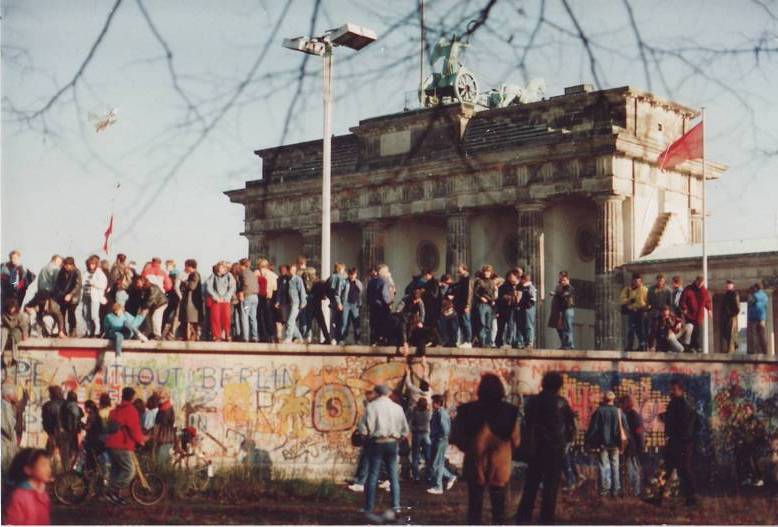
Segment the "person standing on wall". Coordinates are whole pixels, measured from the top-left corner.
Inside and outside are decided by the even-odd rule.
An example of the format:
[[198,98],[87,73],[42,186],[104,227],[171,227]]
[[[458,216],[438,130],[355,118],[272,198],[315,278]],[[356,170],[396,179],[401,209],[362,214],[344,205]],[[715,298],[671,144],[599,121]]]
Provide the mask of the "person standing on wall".
[[209,308],[212,341],[218,341],[224,340],[231,341],[231,301],[236,291],[237,283],[232,274],[228,272],[227,265],[223,262],[218,262],[213,268],[213,274],[206,280],[207,298],[207,304]]
[[656,277],[656,283],[648,289],[647,300],[648,305],[647,336],[647,344],[650,351],[656,351],[656,341],[657,327],[661,318],[663,309],[666,307],[673,308],[673,290],[667,286],[664,274],[659,273]]
[[[643,284],[642,276],[638,273],[633,273],[630,286],[622,288],[620,298],[622,313],[627,315],[628,329],[626,340],[624,345],[625,351],[646,351],[645,320],[645,315],[648,308],[647,298],[648,290]],[[638,347],[633,349],[633,344],[636,337],[638,341]]]
[[575,297],[575,291],[570,281],[569,275],[567,271],[561,271],[559,274],[559,282],[552,296],[552,303],[548,326],[557,330],[560,340],[560,349],[565,350],[574,349],[574,333]]
[[[375,385],[374,390],[376,398],[366,405],[365,417],[359,424],[358,430],[367,439],[368,473],[365,491],[365,501],[363,510],[369,522],[373,523],[382,522],[382,520],[393,521],[400,509],[400,492],[398,458],[400,440],[407,437],[410,432],[409,426],[403,408],[389,398],[390,390],[386,385]],[[391,502],[391,509],[386,511],[383,518],[377,517],[373,512],[379,474],[382,466],[386,466],[390,482]]]
[[599,451],[600,496],[605,496],[609,495],[614,498],[618,496],[621,490],[619,461],[620,455],[627,443],[628,439],[629,428],[626,418],[619,408],[614,403],[616,397],[614,391],[607,391],[602,402],[590,418],[589,428],[586,433],[586,446],[590,449]]
[[497,295],[496,309],[497,313],[497,328],[496,347],[513,347],[516,343],[516,320],[515,311],[517,311],[520,294],[519,283],[519,276],[515,270],[511,270],[506,275],[505,280],[498,290]]
[[542,389],[540,394],[528,401],[524,429],[527,437],[522,437],[529,455],[529,464],[523,492],[516,516],[516,524],[531,524],[535,500],[540,486],[543,486],[541,503],[540,522],[544,524],[554,524],[557,495],[561,478],[566,443],[570,438],[570,424],[573,413],[567,400],[559,394],[563,384],[563,377],[558,372],[547,372],[541,382]]
[[339,333],[340,339],[340,344],[344,345],[348,336],[349,326],[353,326],[354,336],[354,343],[358,345],[361,341],[361,330],[360,311],[362,303],[362,297],[363,287],[362,283],[358,278],[358,272],[356,267],[352,267],[348,272],[348,277],[341,288],[339,296],[343,308],[341,325]]
[[476,310],[478,317],[478,343],[480,347],[489,348],[493,347],[492,334],[492,328],[494,316],[494,305],[497,298],[497,288],[495,283],[494,270],[491,265],[484,265],[476,278],[473,287],[473,301],[476,306]]
[[69,256],[63,260],[63,265],[59,273],[55,284],[54,295],[66,320],[68,327],[66,331],[65,327],[60,328],[60,334],[64,333],[72,337],[77,337],[77,330],[76,309],[80,299],[82,283],[81,272],[76,268],[74,258]]
[[457,269],[458,280],[453,287],[453,305],[458,317],[458,324],[461,335],[459,343],[459,347],[464,348],[471,348],[473,339],[472,337],[471,308],[473,296],[473,280],[471,279],[468,267],[464,264],[460,264]]
[[707,289],[704,283],[705,278],[702,276],[697,276],[694,282],[685,288],[681,296],[680,303],[680,308],[683,314],[686,326],[685,342],[688,351],[696,352],[700,352],[702,348],[702,333],[707,313],[712,310],[712,303]]
[[[289,268],[288,294],[289,302],[289,314],[287,320],[287,324],[286,337],[283,343],[290,343],[296,340],[300,342],[303,340],[303,335],[299,326],[298,316],[302,310],[304,310],[307,304],[307,296],[305,284],[302,277],[298,272],[297,266],[293,264]],[[310,285],[313,286],[313,278]]]
[[768,298],[761,282],[757,282],[751,287],[748,299],[748,318],[747,327],[751,337],[749,340],[753,345],[753,352],[749,347],[748,354],[767,354],[768,348],[766,329],[766,322]]
[[518,307],[516,311],[517,343],[519,349],[530,349],[534,348],[535,328],[536,305],[537,299],[537,290],[535,286],[532,282],[532,277],[527,271],[522,274],[519,287],[520,291]]
[[738,316],[740,312],[740,300],[739,295],[732,280],[727,280],[721,303],[718,320],[720,331],[720,353],[736,353],[738,346],[737,340],[738,334]]

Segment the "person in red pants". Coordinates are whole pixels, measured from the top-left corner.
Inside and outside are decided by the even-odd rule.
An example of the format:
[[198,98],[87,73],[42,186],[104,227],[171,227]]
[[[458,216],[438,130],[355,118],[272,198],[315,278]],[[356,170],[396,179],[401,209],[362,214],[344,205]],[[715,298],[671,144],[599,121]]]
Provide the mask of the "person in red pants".
[[231,324],[231,300],[236,292],[236,284],[235,279],[232,274],[228,272],[228,266],[223,262],[219,262],[213,268],[213,273],[208,279],[206,283],[207,295],[208,293],[207,303],[210,313],[211,333],[213,341],[231,340],[230,332]]

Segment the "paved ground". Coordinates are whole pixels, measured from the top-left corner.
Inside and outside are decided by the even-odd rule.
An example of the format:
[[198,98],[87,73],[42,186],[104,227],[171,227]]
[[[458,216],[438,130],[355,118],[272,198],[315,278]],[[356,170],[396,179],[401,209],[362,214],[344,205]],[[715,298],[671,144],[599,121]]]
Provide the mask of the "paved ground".
[[[183,500],[170,499],[155,507],[145,508],[134,505],[120,509],[101,501],[93,500],[76,507],[54,506],[53,522],[64,524],[354,524],[364,523],[364,518],[358,511],[363,497],[339,490],[324,499],[293,497],[283,493],[265,492],[254,499],[225,503],[196,497]],[[679,501],[668,502],[662,509],[646,504],[635,498],[601,499],[586,493],[573,495],[561,494],[558,509],[558,522],[565,524],[771,524],[778,522],[778,489],[760,489],[740,496],[704,497],[696,508],[687,508]],[[402,502],[408,509],[411,524],[442,524],[463,523],[465,517],[466,487],[459,484],[450,492],[442,496],[432,496],[425,493],[423,487],[412,484],[404,484]],[[514,513],[520,493],[512,491],[510,511]],[[388,505],[388,493],[379,490],[379,506]],[[489,505],[485,503],[487,522]]]

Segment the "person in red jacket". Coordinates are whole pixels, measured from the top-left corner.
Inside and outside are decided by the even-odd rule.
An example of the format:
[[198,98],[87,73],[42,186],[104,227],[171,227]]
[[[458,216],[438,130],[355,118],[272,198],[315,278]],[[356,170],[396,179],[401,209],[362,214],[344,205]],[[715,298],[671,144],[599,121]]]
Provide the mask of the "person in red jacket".
[[144,267],[141,274],[142,276],[147,278],[150,282],[156,285],[166,293],[171,291],[173,284],[168,272],[162,268],[162,260],[158,257],[154,257],[151,262],[148,262]]
[[[45,450],[30,448],[24,448],[16,455],[11,463],[6,481],[12,487],[8,501],[3,500],[3,524],[10,525],[50,525],[50,500],[46,490],[46,485],[51,479],[52,474],[51,461]],[[4,488],[4,499],[7,495]]]
[[679,304],[684,320],[686,328],[684,339],[684,343],[688,350],[695,352],[701,352],[701,332],[706,316],[706,311],[712,311],[712,302],[704,282],[704,276],[697,276],[694,282],[686,287],[681,296]]
[[109,415],[107,428],[116,430],[106,438],[105,444],[111,463],[109,486],[106,497],[115,504],[121,505],[126,502],[120,495],[121,490],[129,485],[135,474],[134,453],[136,446],[145,444],[147,439],[142,433],[139,414],[133,403],[135,392],[134,388],[126,387],[122,390],[122,401]]

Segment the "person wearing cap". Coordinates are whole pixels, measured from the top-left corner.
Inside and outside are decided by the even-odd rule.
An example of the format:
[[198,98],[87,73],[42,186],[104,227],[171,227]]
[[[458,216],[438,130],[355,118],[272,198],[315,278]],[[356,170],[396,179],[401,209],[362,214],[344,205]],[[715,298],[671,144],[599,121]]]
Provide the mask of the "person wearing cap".
[[376,398],[366,406],[364,419],[359,423],[358,430],[367,439],[368,474],[365,491],[365,499],[364,512],[372,516],[375,503],[376,489],[380,470],[382,465],[386,465],[390,482],[392,511],[388,511],[385,515],[388,519],[393,519],[400,508],[400,493],[398,463],[399,440],[409,435],[410,429],[403,408],[389,398],[390,390],[386,385],[375,385],[374,390]]
[[600,494],[615,497],[619,494],[621,487],[620,483],[619,460],[620,453],[624,446],[623,439],[628,438],[629,428],[625,415],[614,403],[617,395],[612,391],[608,391],[605,395],[602,403],[592,415],[586,435],[586,444],[588,448],[599,451]]

